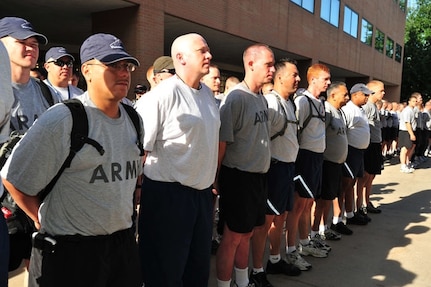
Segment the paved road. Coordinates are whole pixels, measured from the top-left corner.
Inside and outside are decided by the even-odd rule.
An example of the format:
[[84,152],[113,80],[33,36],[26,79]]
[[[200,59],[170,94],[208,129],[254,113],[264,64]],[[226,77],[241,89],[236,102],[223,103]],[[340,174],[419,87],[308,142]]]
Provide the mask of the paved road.
[[[379,205],[384,213],[376,215],[371,214],[372,222],[366,226],[351,226],[355,233],[350,236],[344,236],[339,242],[329,242],[333,249],[327,259],[305,257],[313,266],[312,270],[303,273],[297,277],[290,277],[279,275],[268,275],[268,278],[275,287],[365,287],[395,287],[402,286],[427,287],[431,286],[431,250],[430,246],[431,240],[431,158],[412,174],[400,173],[396,158],[391,165],[386,165],[382,175],[375,178],[372,199],[375,205]],[[24,287],[24,273],[21,269],[10,277],[10,287]],[[212,272],[209,287],[216,287],[215,270],[215,257],[212,256]]]

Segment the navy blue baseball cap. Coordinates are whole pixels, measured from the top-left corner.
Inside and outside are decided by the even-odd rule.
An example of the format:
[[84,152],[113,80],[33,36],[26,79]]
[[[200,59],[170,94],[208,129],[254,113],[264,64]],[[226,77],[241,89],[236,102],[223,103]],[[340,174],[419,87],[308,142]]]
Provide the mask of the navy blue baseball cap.
[[74,62],[75,60],[75,58],[63,47],[52,47],[46,52],[45,57],[45,61],[47,62],[51,59],[56,60],[60,59],[62,57],[66,56],[70,57]]
[[23,40],[27,39],[31,37],[36,37],[37,41],[41,44],[46,45],[48,42],[47,37],[42,34],[35,32],[30,22],[24,19],[16,17],[5,17],[0,20],[0,38],[9,36],[19,40]]
[[98,33],[100,34],[95,34],[86,39],[82,45],[80,50],[80,54],[81,62],[84,63],[93,59],[99,60],[101,62],[105,64],[111,64],[119,61],[124,60],[128,61],[138,66],[140,65],[139,61],[134,57],[131,56],[125,49],[121,40],[116,37],[112,35],[108,34]]

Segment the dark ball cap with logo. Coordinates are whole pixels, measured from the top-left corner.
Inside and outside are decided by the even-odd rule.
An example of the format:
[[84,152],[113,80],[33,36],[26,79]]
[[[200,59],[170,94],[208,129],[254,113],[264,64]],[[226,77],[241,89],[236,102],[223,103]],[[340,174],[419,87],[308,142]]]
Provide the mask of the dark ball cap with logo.
[[111,64],[123,60],[130,62],[138,66],[140,65],[139,61],[134,57],[131,56],[125,49],[121,40],[116,37],[112,35],[108,34],[98,33],[100,34],[95,34],[86,39],[83,43],[80,50],[80,57],[82,63],[95,59],[105,64]]
[[48,42],[47,37],[42,34],[35,32],[31,23],[24,19],[16,17],[5,17],[0,20],[0,38],[9,36],[19,40],[23,40],[27,39],[31,37],[36,37],[37,41],[41,44],[46,45]]
[[51,47],[46,53],[45,58],[45,60],[47,63],[50,59],[57,60],[65,56],[71,57],[72,61],[75,61],[75,58],[63,47]]

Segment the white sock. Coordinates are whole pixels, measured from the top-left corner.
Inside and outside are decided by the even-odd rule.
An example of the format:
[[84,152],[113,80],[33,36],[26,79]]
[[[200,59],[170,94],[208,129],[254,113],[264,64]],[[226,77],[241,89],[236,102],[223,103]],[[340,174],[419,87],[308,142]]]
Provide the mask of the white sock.
[[340,222],[340,217],[338,217],[334,216],[332,220],[332,223],[335,225]]
[[319,228],[319,232],[320,234],[324,234],[324,233],[327,229],[327,225],[320,225]]
[[217,287],[230,287],[231,281],[232,280],[224,281],[217,279]]
[[312,239],[313,238],[314,238],[316,234],[319,234],[319,231],[317,231],[311,230],[310,234]]
[[296,251],[296,246],[289,246],[287,247],[286,248],[286,252],[287,254],[292,253]]
[[235,281],[238,287],[245,287],[248,285],[249,281],[248,271],[248,267],[247,267],[244,269],[240,269],[236,267],[234,267],[235,275]]
[[310,241],[308,238],[306,239],[300,239],[300,244],[303,245],[308,245]]
[[275,255],[269,255],[269,258],[270,262],[274,264],[279,262],[281,259],[281,255],[279,254]]
[[351,218],[355,216],[354,215],[353,211],[351,212],[346,212],[346,216],[347,218]]

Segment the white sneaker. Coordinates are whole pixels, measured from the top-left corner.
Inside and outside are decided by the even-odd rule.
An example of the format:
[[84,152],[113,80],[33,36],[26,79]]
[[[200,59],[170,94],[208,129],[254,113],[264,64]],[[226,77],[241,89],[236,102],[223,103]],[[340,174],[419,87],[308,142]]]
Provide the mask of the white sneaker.
[[414,168],[413,168],[406,166],[402,166],[400,170],[400,172],[407,173],[412,173],[414,172]]
[[299,249],[298,251],[300,255],[302,255],[306,256],[310,255],[314,257],[320,258],[324,258],[328,256],[328,255],[327,251],[318,248],[314,245],[313,241],[310,241],[310,243],[306,245],[302,245],[302,244],[299,245]]
[[312,265],[303,259],[296,249],[294,252],[286,254],[286,260],[288,263],[293,265],[300,269],[302,271],[307,271],[311,269],[312,267]]

